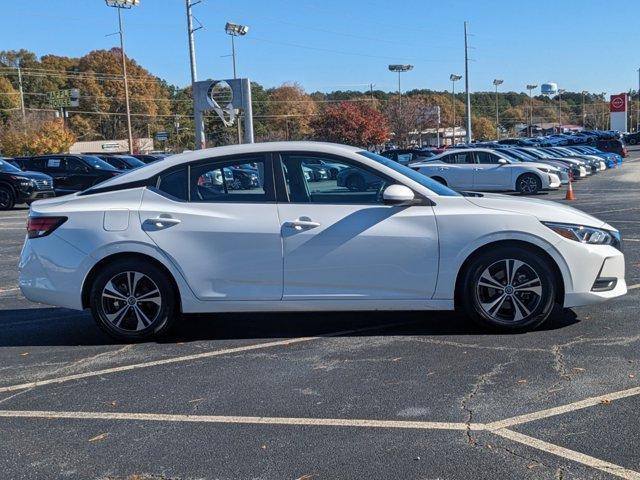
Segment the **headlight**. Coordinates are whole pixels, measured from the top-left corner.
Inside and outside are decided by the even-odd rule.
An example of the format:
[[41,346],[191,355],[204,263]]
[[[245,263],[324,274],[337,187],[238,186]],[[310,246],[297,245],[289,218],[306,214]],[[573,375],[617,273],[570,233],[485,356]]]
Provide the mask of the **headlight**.
[[537,169],[545,173],[550,173],[552,172],[549,168],[537,167]]
[[578,225],[543,222],[543,224],[561,236],[565,238],[587,244],[604,245],[612,245],[620,249],[620,233],[591,227]]

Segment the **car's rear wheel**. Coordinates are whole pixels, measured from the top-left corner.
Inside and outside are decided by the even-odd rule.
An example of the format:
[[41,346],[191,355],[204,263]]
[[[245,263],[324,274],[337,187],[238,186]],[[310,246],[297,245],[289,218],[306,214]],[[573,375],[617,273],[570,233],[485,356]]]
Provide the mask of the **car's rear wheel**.
[[628,139],[628,143],[631,145],[636,145],[637,143],[637,139],[635,137],[631,137]]
[[482,325],[504,330],[530,330],[542,324],[550,315],[553,310],[557,288],[554,274],[548,262],[524,248],[510,247],[492,251],[473,260],[466,270],[463,278],[462,301],[464,309],[471,319]]
[[15,201],[14,195],[12,191],[9,187],[5,186],[0,186],[0,210],[9,210],[14,207]]
[[527,173],[522,175],[517,179],[516,184],[516,190],[521,194],[537,194],[542,188],[542,183],[540,178],[536,175],[532,173]]
[[91,289],[90,300],[92,314],[99,327],[116,339],[127,342],[138,341],[162,335],[168,331],[178,315],[175,293],[170,280],[165,272],[151,263],[133,259],[114,262],[102,269],[95,278]]

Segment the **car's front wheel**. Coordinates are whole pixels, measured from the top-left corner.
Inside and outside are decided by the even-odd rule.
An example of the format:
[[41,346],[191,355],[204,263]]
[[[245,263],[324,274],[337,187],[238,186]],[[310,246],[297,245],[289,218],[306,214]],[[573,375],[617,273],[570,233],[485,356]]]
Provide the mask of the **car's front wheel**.
[[537,194],[542,188],[542,183],[539,177],[532,173],[527,173],[522,175],[517,179],[516,184],[516,190],[521,194]]
[[12,209],[15,203],[15,199],[12,191],[9,187],[5,186],[0,186],[0,210],[8,210]]
[[556,290],[555,277],[548,262],[524,248],[509,247],[478,256],[470,264],[464,274],[461,293],[461,299],[464,309],[471,319],[485,326],[507,330],[529,330],[541,325],[550,315],[554,307]]
[[95,278],[90,292],[90,303],[93,316],[99,327],[116,339],[127,342],[138,341],[159,336],[167,332],[177,317],[177,300],[169,278],[164,271],[151,263],[133,259],[116,261],[102,269]]

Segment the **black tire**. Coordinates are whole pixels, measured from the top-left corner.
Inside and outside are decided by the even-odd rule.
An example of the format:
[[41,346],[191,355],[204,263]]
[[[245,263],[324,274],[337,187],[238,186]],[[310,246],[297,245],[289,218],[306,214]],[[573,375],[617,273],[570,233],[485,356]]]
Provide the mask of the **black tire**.
[[[463,275],[458,299],[466,314],[475,322],[485,327],[507,331],[521,331],[534,329],[546,321],[553,311],[557,289],[555,276],[551,267],[546,260],[524,248],[514,247],[506,247],[487,252],[475,258],[467,267]],[[507,279],[505,274],[508,261],[510,266],[511,280]],[[501,284],[499,288],[493,288],[489,286]]]
[[[93,317],[100,328],[113,338],[126,342],[135,342],[160,337],[169,331],[179,314],[176,296],[170,279],[162,269],[147,261],[132,259],[116,260],[100,270],[93,282],[90,293],[90,304]],[[131,305],[127,282],[137,279],[133,289],[134,296],[139,297],[134,306]],[[114,313],[126,309],[122,314],[114,317]],[[158,296],[154,295],[154,288],[158,290]],[[160,306],[155,302],[159,297]],[[144,277],[135,276],[136,272]],[[142,321],[145,317],[150,322]]]
[[430,178],[441,184],[445,186],[447,186],[447,184],[446,180],[441,177],[435,176]]
[[351,191],[357,192],[361,192],[366,190],[366,183],[363,177],[359,175],[350,175],[346,180],[345,184],[347,188]]
[[530,195],[534,195],[540,192],[542,188],[542,184],[541,180],[537,174],[531,173],[527,173],[520,175],[516,181],[516,190],[521,194]]
[[634,137],[630,137],[628,140],[628,144],[631,145],[636,145],[637,143],[637,139]]
[[0,184],[0,210],[9,210],[13,208],[15,204],[15,197],[13,191],[8,187]]

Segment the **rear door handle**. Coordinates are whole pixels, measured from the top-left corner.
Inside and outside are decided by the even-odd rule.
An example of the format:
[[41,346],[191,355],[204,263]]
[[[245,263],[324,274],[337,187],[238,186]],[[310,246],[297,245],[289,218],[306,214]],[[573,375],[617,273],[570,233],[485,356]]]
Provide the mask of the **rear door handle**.
[[298,220],[286,222],[282,225],[288,228],[292,228],[299,231],[318,227],[322,224],[310,220],[306,220],[298,219]]
[[157,229],[165,228],[171,226],[181,223],[182,220],[162,215],[154,218],[145,219],[144,224],[145,226]]

